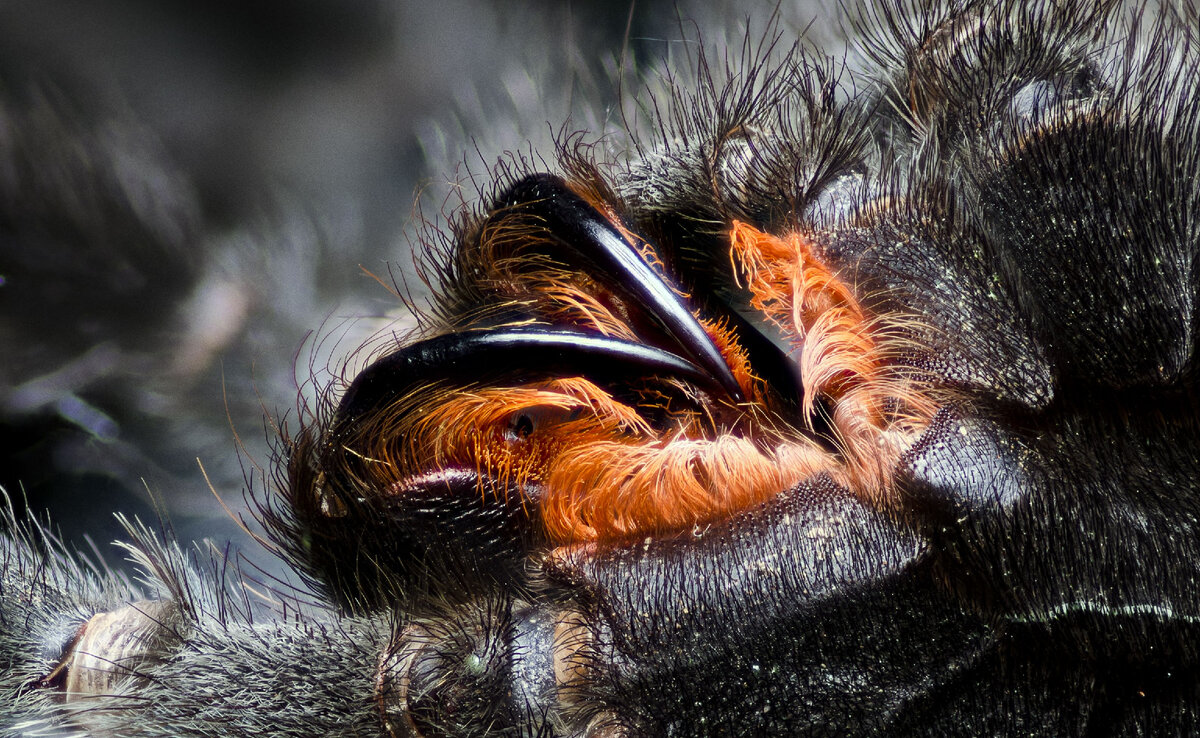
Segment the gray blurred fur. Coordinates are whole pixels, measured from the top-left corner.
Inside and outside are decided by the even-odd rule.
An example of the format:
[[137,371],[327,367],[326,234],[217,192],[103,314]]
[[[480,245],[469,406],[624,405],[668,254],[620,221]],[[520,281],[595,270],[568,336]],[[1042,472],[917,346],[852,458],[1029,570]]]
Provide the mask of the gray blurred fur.
[[49,510],[70,541],[109,541],[121,532],[97,507],[153,517],[157,499],[182,537],[248,542],[210,493],[197,458],[225,503],[242,512],[243,471],[270,456],[263,415],[279,417],[348,373],[341,363],[365,338],[381,328],[403,333],[412,327],[400,303],[370,275],[421,294],[410,253],[422,223],[414,204],[421,195],[423,217],[438,221],[444,208],[475,199],[489,168],[507,152],[548,154],[559,131],[586,130],[595,140],[619,126],[616,74],[623,54],[630,85],[640,73],[636,57],[674,51],[674,9],[637,7],[629,40],[626,12],[584,4],[573,9],[515,3],[396,4],[371,0],[333,6],[260,2],[222,11],[187,2],[161,4],[124,0],[103,9],[20,1],[0,9],[0,226],[0,355],[0,432],[6,440],[0,482],[34,511]]

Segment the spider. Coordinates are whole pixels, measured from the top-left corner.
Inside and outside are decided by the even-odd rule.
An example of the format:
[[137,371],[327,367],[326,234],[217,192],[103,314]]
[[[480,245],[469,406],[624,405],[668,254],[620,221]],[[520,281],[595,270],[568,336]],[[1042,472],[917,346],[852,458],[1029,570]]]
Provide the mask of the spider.
[[0,636],[7,731],[107,735],[615,736],[857,734],[1186,734],[1199,730],[1195,645],[1200,614],[1200,418],[1193,386],[1200,116],[1195,13],[1100,2],[885,2],[854,21],[872,84],[849,83],[837,64],[777,37],[746,45],[725,71],[701,57],[689,87],[661,92],[624,165],[566,136],[551,158],[510,158],[430,250],[423,275],[435,287],[416,334],[372,345],[368,366],[282,430],[272,494],[259,500],[269,543],[307,583],[311,600],[280,585],[278,617],[260,620],[228,573],[199,572],[176,547],[133,523],[131,548],[165,596],[135,600],[130,587],[70,556],[35,525],[14,523],[0,560]]

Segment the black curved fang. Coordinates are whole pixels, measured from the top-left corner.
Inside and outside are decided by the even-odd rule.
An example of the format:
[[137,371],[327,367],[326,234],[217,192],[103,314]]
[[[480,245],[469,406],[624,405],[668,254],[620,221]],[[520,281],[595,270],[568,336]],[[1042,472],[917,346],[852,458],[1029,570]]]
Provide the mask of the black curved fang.
[[725,315],[756,374],[791,408],[798,411],[803,402],[804,388],[799,363],[775,343],[757,326],[728,304],[723,304]]
[[718,349],[693,314],[663,278],[650,267],[611,222],[572,190],[562,178],[547,174],[535,174],[520,180],[498,199],[498,207],[535,215],[545,222],[548,233],[589,267],[588,275],[645,309],[648,313],[676,343],[680,349],[700,366],[710,372],[725,393],[736,401],[744,400],[741,389]]
[[684,379],[711,390],[723,391],[710,375],[686,359],[655,347],[589,333],[538,328],[526,328],[449,334],[421,341],[375,361],[358,375],[342,398],[337,415],[339,421],[350,421],[390,400],[406,394],[420,385],[438,381],[478,384],[504,376],[519,375],[523,380],[567,376],[580,376],[602,383],[661,375]]

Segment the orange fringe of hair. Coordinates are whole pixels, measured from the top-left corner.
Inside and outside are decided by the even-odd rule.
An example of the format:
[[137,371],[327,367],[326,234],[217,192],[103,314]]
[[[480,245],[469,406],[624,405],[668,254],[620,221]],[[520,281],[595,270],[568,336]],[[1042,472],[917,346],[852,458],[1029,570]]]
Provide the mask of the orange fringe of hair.
[[[548,536],[560,543],[617,539],[652,532],[672,531],[747,508],[832,465],[828,453],[806,439],[782,442],[765,451],[747,439],[725,434],[712,439],[690,437],[700,431],[684,426],[665,439],[648,426],[635,409],[613,399],[608,393],[584,378],[556,379],[537,387],[484,388],[459,392],[426,406],[431,408],[400,428],[373,434],[357,455],[370,459],[371,488],[398,491],[411,474],[431,468],[473,466],[479,473],[499,482],[497,489],[518,489],[526,500],[536,500]],[[523,414],[537,420],[526,438],[513,434],[513,419]],[[398,447],[387,439],[403,437],[406,442]]]
[[892,491],[891,476],[899,456],[937,410],[937,403],[921,384],[897,373],[888,360],[905,348],[905,342],[881,320],[871,318],[858,302],[852,290],[813,253],[812,243],[795,231],[784,238],[773,236],[737,220],[730,229],[731,259],[745,277],[753,306],[790,337],[801,367],[804,389],[803,410],[810,427],[818,400],[824,397],[832,407],[831,422],[843,455],[844,474],[835,474],[857,495],[875,504],[883,504]]
[[758,504],[829,466],[829,455],[813,444],[785,443],[767,453],[747,439],[726,434],[712,439],[668,439],[637,445],[609,442],[574,445],[564,450],[553,466],[546,484],[548,493],[540,508],[547,531],[554,540],[564,542],[617,540],[654,533],[673,532],[731,514]]
[[[398,493],[407,478],[433,468],[471,467],[538,507],[547,535],[558,544],[613,540],[678,531],[746,509],[822,472],[871,504],[886,506],[893,497],[892,478],[897,460],[938,408],[926,390],[888,361],[907,348],[898,321],[870,317],[847,284],[815,255],[812,244],[797,232],[778,238],[736,221],[730,230],[730,258],[752,297],[751,304],[789,338],[803,374],[803,420],[812,428],[818,410],[823,408],[835,435],[836,454],[795,429],[782,429],[759,404],[765,396],[733,334],[723,325],[703,322],[750,399],[747,406],[719,410],[734,415],[736,427],[683,411],[670,431],[655,430],[632,408],[584,378],[563,378],[527,386],[457,390],[429,387],[429,397],[413,397],[359,436],[352,454],[367,462],[367,488]],[[630,330],[614,312],[595,300],[568,270],[534,268],[535,284],[528,286],[528,265],[522,274],[529,297],[544,312],[572,317],[603,332],[631,339]],[[491,267],[496,278],[517,266],[502,259]]]

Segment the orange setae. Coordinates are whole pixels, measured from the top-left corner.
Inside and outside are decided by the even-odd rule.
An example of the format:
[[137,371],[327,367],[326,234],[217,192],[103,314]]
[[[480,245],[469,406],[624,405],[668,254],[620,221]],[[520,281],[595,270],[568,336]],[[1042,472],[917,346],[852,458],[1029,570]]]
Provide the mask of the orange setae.
[[[752,507],[808,478],[825,473],[860,498],[884,507],[894,499],[893,476],[897,461],[938,408],[927,388],[896,357],[912,349],[899,318],[871,315],[849,285],[816,254],[812,242],[796,232],[780,238],[735,221],[730,232],[730,257],[756,309],[787,338],[802,372],[803,396],[797,418],[772,405],[734,331],[721,321],[696,315],[750,400],[737,404],[710,396],[670,377],[649,378],[617,394],[582,377],[563,377],[514,386],[447,387],[433,382],[385,410],[345,447],[367,488],[397,495],[408,480],[434,469],[471,469],[493,482],[494,494],[515,494],[538,511],[541,526],[553,542],[611,541],[678,531]],[[563,269],[534,287],[542,311],[574,313],[593,329],[632,337],[634,332]]]

